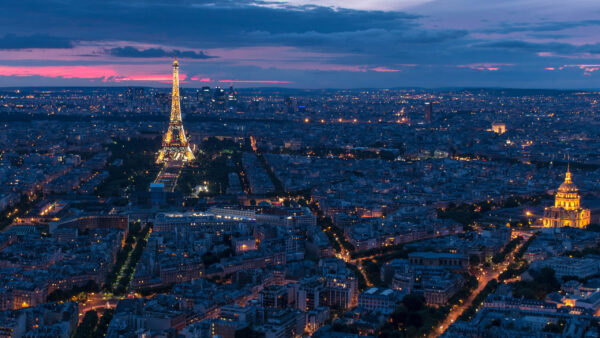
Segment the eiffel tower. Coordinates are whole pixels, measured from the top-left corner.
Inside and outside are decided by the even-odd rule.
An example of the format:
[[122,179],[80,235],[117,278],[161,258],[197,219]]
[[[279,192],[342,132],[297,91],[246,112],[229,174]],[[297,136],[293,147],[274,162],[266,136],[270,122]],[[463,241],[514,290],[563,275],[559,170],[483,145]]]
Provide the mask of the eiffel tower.
[[167,165],[172,164],[172,162],[188,162],[193,160],[194,156],[186,137],[183,126],[181,115],[179,88],[179,78],[178,74],[179,64],[177,60],[174,60],[173,65],[173,74],[172,97],[170,120],[167,132],[166,133],[163,138],[162,147],[159,152],[156,162],[159,164],[163,163]]

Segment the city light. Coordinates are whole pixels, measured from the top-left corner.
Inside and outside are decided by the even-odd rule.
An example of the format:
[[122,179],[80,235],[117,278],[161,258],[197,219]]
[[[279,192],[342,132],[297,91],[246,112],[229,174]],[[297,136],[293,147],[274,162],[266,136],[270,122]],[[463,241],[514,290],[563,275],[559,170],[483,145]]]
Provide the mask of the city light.
[[0,328],[6,336],[43,337],[399,337],[597,337],[600,309],[600,118],[600,70],[596,32],[600,4],[593,1],[558,4],[540,0],[502,2],[466,1],[303,1],[151,2],[119,3],[64,0],[33,6],[25,1],[7,2],[0,14],[5,23],[0,38]]

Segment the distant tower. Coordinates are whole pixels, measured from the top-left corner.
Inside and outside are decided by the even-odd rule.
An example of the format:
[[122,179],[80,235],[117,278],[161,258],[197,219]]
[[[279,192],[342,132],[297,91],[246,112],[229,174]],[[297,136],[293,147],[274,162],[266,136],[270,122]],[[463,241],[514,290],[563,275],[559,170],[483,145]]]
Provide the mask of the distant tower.
[[430,102],[425,102],[424,120],[426,123],[430,123],[432,120],[432,103]]
[[187,141],[182,122],[180,105],[179,84],[179,78],[178,74],[179,64],[176,59],[173,63],[173,79],[172,96],[170,120],[168,129],[163,139],[162,146],[158,154],[157,163],[178,162],[186,162],[194,160],[194,156]]
[[234,89],[233,85],[231,85],[227,96],[228,105],[230,109],[235,106],[235,105],[237,101],[237,93]]
[[211,88],[207,86],[203,86],[199,94],[200,95],[199,100],[200,101],[205,104],[209,104],[211,101],[212,97]]
[[226,92],[223,88],[217,87],[216,86],[214,93],[214,101],[216,106],[220,109],[225,109],[226,103]]

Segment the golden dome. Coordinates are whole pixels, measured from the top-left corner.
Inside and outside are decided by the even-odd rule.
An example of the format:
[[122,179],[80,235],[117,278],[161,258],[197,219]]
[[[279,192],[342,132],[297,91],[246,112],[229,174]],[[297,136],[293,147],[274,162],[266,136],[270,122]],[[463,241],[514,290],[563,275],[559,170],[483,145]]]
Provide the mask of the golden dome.
[[578,189],[576,185],[572,182],[571,175],[570,171],[567,171],[565,176],[565,180],[560,186],[558,189],[558,192],[567,193],[577,193]]

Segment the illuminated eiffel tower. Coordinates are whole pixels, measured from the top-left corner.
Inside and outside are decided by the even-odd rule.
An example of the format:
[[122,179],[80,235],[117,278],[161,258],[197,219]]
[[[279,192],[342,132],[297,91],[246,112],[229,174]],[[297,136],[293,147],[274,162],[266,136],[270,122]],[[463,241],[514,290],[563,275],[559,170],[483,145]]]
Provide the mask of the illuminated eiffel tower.
[[179,78],[178,74],[179,64],[177,60],[174,60],[173,65],[173,74],[172,97],[170,120],[167,132],[166,133],[163,138],[162,147],[159,151],[156,163],[160,163],[170,164],[173,162],[188,162],[193,160],[194,156],[186,137],[183,126],[180,106],[179,83]]

